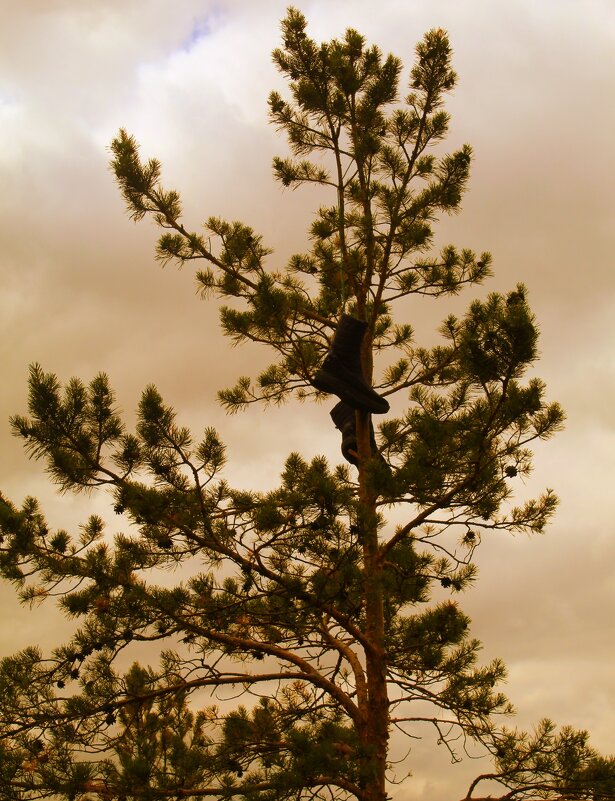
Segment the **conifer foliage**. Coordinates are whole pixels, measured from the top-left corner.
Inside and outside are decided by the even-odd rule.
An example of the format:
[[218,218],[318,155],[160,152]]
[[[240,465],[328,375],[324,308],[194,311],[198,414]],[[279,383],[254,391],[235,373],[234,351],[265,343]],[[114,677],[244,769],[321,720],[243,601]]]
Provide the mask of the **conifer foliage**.
[[[457,761],[471,742],[493,756],[493,767],[470,787],[469,800],[484,778],[500,782],[502,797],[598,797],[614,785],[612,764],[589,749],[586,734],[541,723],[532,736],[501,728],[500,716],[512,708],[497,686],[506,673],[500,660],[484,665],[457,597],[476,577],[472,555],[493,530],[541,532],[557,505],[552,491],[518,506],[511,502],[516,477],[530,472],[532,443],[552,436],[564,419],[558,404],[546,402],[543,382],[523,376],[537,356],[537,330],[523,285],[472,303],[464,317],[446,316],[435,347],[419,346],[397,302],[417,294],[427,303],[483,281],[490,274],[491,256],[450,245],[434,253],[432,229],[440,216],[458,211],[470,171],[471,147],[440,155],[449,120],[442,101],[456,81],[446,32],[432,29],[419,43],[406,94],[400,87],[402,65],[350,28],[342,39],[319,44],[309,37],[303,15],[290,8],[282,24],[282,46],[272,55],[291,92],[269,96],[271,122],[289,138],[291,156],[274,160],[274,175],[284,188],[317,183],[324,199],[310,227],[311,247],[278,267],[260,236],[244,223],[209,217],[201,234],[184,228],[179,193],[164,189],[157,160],[142,161],[136,141],[123,130],[112,143],[114,173],[133,219],[151,216],[162,231],[156,250],[161,262],[196,262],[201,294],[220,299],[221,327],[235,344],[266,343],[274,360],[266,370],[218,393],[228,410],[319,396],[312,383],[343,311],[368,324],[361,354],[364,375],[393,406],[371,437],[368,414],[356,413],[357,467],[289,454],[277,487],[266,493],[235,490],[224,478],[225,448],[212,428],[195,438],[152,385],[142,393],[135,431],[127,430],[106,375],[62,384],[38,365],[31,368],[28,414],[12,418],[13,429],[63,491],[109,492],[119,531],[92,515],[76,533],[50,529],[36,500],[28,498],[21,507],[1,498],[1,572],[29,603],[54,598],[77,625],[72,639],[49,654],[30,648],[0,663],[0,779],[5,799],[62,799],[341,798],[381,801],[413,765],[390,765],[389,737],[431,737]],[[127,654],[153,665],[123,671]],[[333,428],[323,408],[323,427]]]

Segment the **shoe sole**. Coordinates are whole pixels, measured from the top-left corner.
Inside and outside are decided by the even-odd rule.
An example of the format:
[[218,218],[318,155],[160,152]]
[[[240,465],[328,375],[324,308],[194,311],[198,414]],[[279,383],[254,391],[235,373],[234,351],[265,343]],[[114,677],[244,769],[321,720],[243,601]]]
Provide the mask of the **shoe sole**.
[[375,414],[386,414],[390,408],[388,401],[380,396],[367,385],[360,386],[353,375],[348,371],[342,368],[335,368],[342,374],[339,378],[321,367],[313,377],[312,384],[319,390],[336,396],[353,408]]

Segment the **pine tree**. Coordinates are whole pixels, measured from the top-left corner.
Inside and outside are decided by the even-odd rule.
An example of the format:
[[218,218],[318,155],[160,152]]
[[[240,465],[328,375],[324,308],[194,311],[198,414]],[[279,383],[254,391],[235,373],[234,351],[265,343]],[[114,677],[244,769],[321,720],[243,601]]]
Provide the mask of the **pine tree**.
[[[128,799],[239,797],[254,799],[338,798],[383,801],[387,796],[389,738],[393,727],[406,736],[433,734],[459,760],[459,741],[474,740],[493,756],[494,768],[471,785],[468,800],[484,778],[501,782],[504,797],[606,797],[613,789],[613,767],[587,746],[587,734],[542,723],[532,736],[498,726],[497,717],[513,710],[497,686],[506,673],[499,659],[484,665],[457,596],[477,578],[472,555],[492,530],[542,532],[557,504],[552,491],[516,507],[511,502],[516,477],[531,471],[531,443],[549,438],[563,423],[562,409],[546,400],[544,383],[523,376],[536,359],[538,330],[523,286],[473,302],[464,317],[446,316],[435,347],[416,345],[411,325],[393,315],[401,300],[415,294],[439,299],[489,277],[492,257],[452,246],[433,251],[434,225],[441,215],[458,212],[470,171],[471,147],[439,155],[450,122],[442,102],[456,81],[446,32],[430,30],[418,44],[408,94],[399,101],[401,65],[350,28],[342,39],[318,44],[307,35],[303,14],[290,8],[282,24],[283,45],[272,56],[291,87],[289,99],[274,91],[269,99],[271,121],[287,135],[293,157],[274,159],[274,176],[285,188],[316,183],[326,199],[310,227],[311,246],[275,271],[262,238],[246,224],[209,217],[203,235],[184,228],[179,193],[163,188],[159,161],[142,161],[136,141],[123,130],[112,143],[114,172],[133,220],[150,215],[163,230],[156,249],[160,262],[199,262],[197,280],[203,295],[221,299],[221,328],[235,344],[266,343],[275,359],[266,370],[219,393],[220,402],[232,413],[252,404],[319,399],[313,379],[328,352],[342,313],[365,323],[360,365],[367,382],[401,409],[378,422],[360,409],[348,423],[354,438],[351,464],[336,465],[290,453],[277,488],[262,493],[235,490],[224,478],[225,449],[217,432],[208,428],[199,440],[182,426],[153,385],[143,391],[134,433],[122,422],[106,375],[61,383],[37,364],[30,369],[29,414],[12,418],[13,429],[63,491],[106,491],[129,533],[112,534],[98,516],[90,516],[77,535],[50,530],[37,502],[29,497],[20,508],[2,498],[0,568],[28,603],[55,596],[66,614],[80,621],[73,639],[47,656],[31,647],[0,664],[0,774],[7,798]],[[164,646],[158,666],[119,671],[118,658],[144,642]],[[226,688],[246,698],[197,711],[205,694]],[[189,577],[170,588],[161,571],[180,564]],[[392,526],[390,510],[406,521]]]

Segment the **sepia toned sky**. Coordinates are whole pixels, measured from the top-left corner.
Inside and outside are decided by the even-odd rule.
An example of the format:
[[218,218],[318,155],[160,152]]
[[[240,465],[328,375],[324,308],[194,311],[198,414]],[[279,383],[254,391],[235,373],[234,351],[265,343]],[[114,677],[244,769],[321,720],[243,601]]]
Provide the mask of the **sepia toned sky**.
[[[129,422],[144,386],[153,382],[195,432],[213,424],[228,444],[230,483],[264,489],[273,485],[290,450],[339,459],[339,443],[324,404],[296,405],[227,417],[216,403],[216,391],[268,362],[259,347],[231,348],[218,331],[216,302],[198,300],[191,269],[161,268],[152,257],[157,233],[151,222],[131,223],[108,168],[109,143],[121,125],[140,141],[143,155],[162,159],[164,185],[182,192],[186,226],[196,229],[211,214],[251,224],[274,249],[272,267],[303,247],[312,212],[324,199],[314,190],[283,191],[271,178],[271,157],[286,150],[284,139],[267,122],[267,93],[284,86],[270,59],[287,3],[274,0],[24,0],[3,4],[0,37],[0,491],[19,504],[26,495],[38,495],[54,526],[73,526],[93,511],[106,514],[104,499],[55,495],[40,464],[29,462],[8,428],[8,416],[26,411],[27,366],[35,361],[64,380],[107,372]],[[611,0],[378,0],[296,0],[317,40],[341,35],[348,25],[404,60],[406,81],[416,43],[428,28],[445,27],[450,35],[459,82],[447,106],[453,116],[449,148],[470,142],[476,155],[462,214],[443,220],[437,240],[494,254],[494,278],[454,300],[422,300],[406,310],[422,344],[435,343],[438,324],[451,310],[462,312],[471,299],[524,282],[541,328],[541,359],[535,370],[567,411],[566,431],[537,448],[534,474],[518,486],[520,499],[552,486],[562,499],[556,520],[541,538],[493,534],[478,552],[479,582],[462,600],[487,658],[502,657],[510,669],[506,692],[519,711],[517,722],[527,728],[544,716],[590,730],[595,747],[615,753],[615,524],[613,520],[615,451],[615,6]],[[395,799],[456,799],[465,794],[467,777],[486,770],[481,762],[449,767],[446,753],[429,738],[412,744],[414,777],[393,791]],[[49,648],[68,627],[48,606],[32,612],[20,608],[10,587],[0,585],[0,656],[37,642]]]

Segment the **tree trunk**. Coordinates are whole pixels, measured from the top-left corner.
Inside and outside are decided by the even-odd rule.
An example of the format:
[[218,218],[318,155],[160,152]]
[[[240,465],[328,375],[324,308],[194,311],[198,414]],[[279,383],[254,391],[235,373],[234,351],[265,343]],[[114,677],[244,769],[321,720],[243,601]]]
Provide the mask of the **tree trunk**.
[[369,415],[357,412],[357,440],[360,464],[359,475],[359,499],[361,514],[361,529],[363,540],[363,561],[364,565],[366,634],[371,647],[366,653],[366,668],[368,692],[367,708],[365,712],[365,725],[362,739],[365,752],[363,785],[364,789],[363,801],[384,801],[387,796],[385,784],[389,731],[388,699],[386,675],[386,663],[384,643],[384,603],[382,583],[382,562],[379,550],[375,497],[367,484],[365,465],[370,456]]

